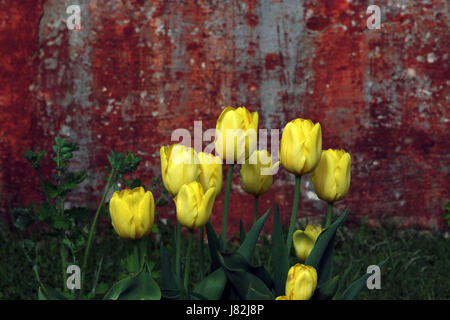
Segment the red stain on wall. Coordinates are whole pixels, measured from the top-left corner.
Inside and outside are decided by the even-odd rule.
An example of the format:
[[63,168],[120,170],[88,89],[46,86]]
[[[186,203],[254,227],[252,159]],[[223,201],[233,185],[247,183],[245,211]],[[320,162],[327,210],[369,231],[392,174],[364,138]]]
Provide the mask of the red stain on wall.
[[[205,1],[116,1],[96,0],[82,6],[81,31],[67,30],[65,7],[57,0],[11,2],[0,0],[0,107],[0,201],[2,213],[7,216],[8,207],[21,206],[38,199],[36,177],[22,157],[25,149],[50,149],[55,135],[60,134],[80,142],[77,166],[90,169],[90,183],[69,201],[76,204],[83,192],[100,193],[103,187],[103,170],[109,150],[132,151],[144,158],[137,174],[146,185],[160,173],[159,148],[170,143],[171,132],[179,127],[193,131],[194,121],[202,120],[203,129],[213,128],[223,106],[245,106],[260,113],[260,128],[282,129],[288,121],[298,117],[319,121],[323,128],[323,148],[344,148],[352,154],[352,182],[349,194],[337,207],[349,207],[352,219],[367,215],[374,225],[384,218],[395,218],[405,225],[416,224],[423,227],[444,227],[444,205],[449,199],[449,109],[448,23],[444,1],[410,1],[400,6],[387,1],[380,1],[382,16],[381,30],[369,30],[366,25],[366,1],[270,1],[262,3],[254,0],[209,2]],[[294,184],[293,177],[281,168],[274,180],[273,192],[260,198],[261,215],[276,200],[280,205],[283,222],[289,220]],[[241,189],[237,168],[233,180],[230,208],[230,231],[236,232],[241,218],[248,229],[253,218],[252,198]],[[314,198],[309,178],[305,177],[302,184],[301,217],[322,217],[326,205]],[[223,194],[216,201],[212,223],[220,228]],[[174,218],[174,207],[171,203],[161,215]],[[53,174],[46,164],[43,175]],[[43,160],[48,164],[51,158],[49,154]],[[203,148],[211,142],[203,140]]]

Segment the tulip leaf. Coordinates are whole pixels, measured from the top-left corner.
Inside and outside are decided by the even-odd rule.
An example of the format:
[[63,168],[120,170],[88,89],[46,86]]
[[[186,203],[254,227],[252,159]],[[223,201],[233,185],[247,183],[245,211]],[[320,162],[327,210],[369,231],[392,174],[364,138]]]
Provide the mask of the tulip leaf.
[[329,280],[321,285],[319,285],[315,293],[315,297],[318,299],[322,300],[326,300],[330,299],[334,296],[337,291],[339,283],[339,275],[338,275],[333,278]]
[[273,300],[274,298],[272,293],[270,289],[265,285],[263,281],[254,275],[250,273],[243,271],[232,271],[226,270],[227,277],[230,281],[235,289],[241,300],[245,300],[250,298],[255,299],[262,299]]
[[237,251],[239,253],[246,258],[248,262],[252,261],[254,250],[256,246],[259,235],[270,212],[270,207],[265,214],[260,218],[256,221],[249,233],[247,235],[245,240]]
[[205,298],[209,300],[220,300],[227,282],[226,274],[223,268],[220,268],[210,274],[205,278],[203,280],[200,284],[198,284],[194,291],[193,295],[200,295]]
[[147,264],[145,264],[143,269],[136,275],[131,277],[126,278],[117,282],[107,293],[103,299],[122,300],[161,300],[161,291],[158,285],[153,279],[151,275],[150,270]]
[[278,205],[275,201],[274,208],[274,217],[272,239],[272,256],[274,275],[273,277],[274,281],[275,292],[277,296],[284,295],[285,287],[289,266],[289,264],[286,246],[284,239]]
[[[342,296],[343,301],[344,300],[353,300],[358,294],[366,285],[367,279],[372,275],[367,273],[362,276],[356,280],[351,283],[344,292]],[[377,265],[381,268],[382,265],[386,263],[388,259],[387,259]]]
[[216,269],[220,268],[222,264],[219,255],[220,255],[219,250],[219,241],[212,225],[209,221],[206,225],[206,229],[208,240],[208,246],[210,251],[211,261],[211,271],[215,271]]
[[67,297],[66,297],[56,289],[46,286],[44,286],[41,282],[41,286],[39,286],[38,293],[38,299],[41,300],[67,300]]
[[245,241],[246,235],[246,234],[242,220],[241,218],[240,223],[240,235],[239,233],[240,244],[241,244]]
[[179,296],[179,288],[173,272],[171,266],[169,257],[166,250],[161,243],[160,252],[161,257],[162,285],[162,292],[164,297],[171,299],[177,299]]
[[342,223],[346,216],[348,211],[346,210],[332,225],[321,233],[317,239],[313,249],[306,260],[305,265],[313,266],[318,272],[319,285],[329,280],[331,275],[331,271],[333,255],[333,249],[335,236],[337,229]]

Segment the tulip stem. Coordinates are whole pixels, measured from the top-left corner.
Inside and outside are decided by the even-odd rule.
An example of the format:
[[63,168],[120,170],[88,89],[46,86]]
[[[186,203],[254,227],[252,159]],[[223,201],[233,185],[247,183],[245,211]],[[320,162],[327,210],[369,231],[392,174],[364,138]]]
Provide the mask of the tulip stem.
[[204,254],[203,250],[204,232],[204,226],[200,227],[200,229],[199,245],[200,255],[200,263],[201,279],[205,278],[204,277]]
[[329,202],[327,208],[327,214],[325,228],[328,228],[331,224],[332,217],[333,211],[333,202]]
[[223,213],[222,222],[221,243],[223,252],[224,251],[226,250],[226,236],[227,226],[228,208],[232,178],[232,176],[234,164],[233,163],[228,165],[227,181],[224,198]]
[[176,275],[178,280],[181,279],[181,225],[179,221],[177,221],[176,234],[176,261],[175,265],[176,271]]
[[113,181],[116,174],[116,170],[112,169],[109,176],[105,189],[100,202],[96,211],[94,219],[90,229],[88,240],[84,255],[82,267],[81,271],[82,273],[82,289],[76,292],[84,291],[84,287],[87,263],[88,258],[95,231],[95,229],[99,215],[107,194],[108,193]]
[[258,218],[258,197],[259,199],[258,195],[254,195],[254,224],[255,224]]
[[301,177],[299,174],[296,178],[295,189],[294,200],[291,217],[290,225],[286,244],[287,248],[287,253],[289,257],[291,249],[293,233],[297,217],[299,202],[300,195]]
[[188,295],[189,275],[190,260],[193,238],[193,231],[191,230],[189,230],[189,234],[188,247],[186,256],[184,281],[184,288],[186,295],[187,297]]

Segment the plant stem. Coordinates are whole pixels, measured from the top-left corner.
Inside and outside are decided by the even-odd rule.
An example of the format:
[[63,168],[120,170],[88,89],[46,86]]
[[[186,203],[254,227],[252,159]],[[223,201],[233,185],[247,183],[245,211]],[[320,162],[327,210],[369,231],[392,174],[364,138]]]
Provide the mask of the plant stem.
[[327,208],[327,214],[325,228],[328,228],[331,224],[332,217],[333,211],[333,202],[329,202]]
[[297,217],[299,202],[300,193],[301,177],[299,174],[296,178],[295,189],[294,200],[291,217],[290,225],[286,244],[288,257],[289,257],[291,248],[292,242],[293,233]]
[[67,289],[67,275],[66,271],[67,259],[67,250],[65,247],[64,243],[61,243],[60,250],[62,266],[63,282],[63,290],[64,294],[67,294],[68,290]]
[[258,195],[254,195],[254,224],[255,224],[258,218],[258,197],[259,199]]
[[76,292],[84,291],[84,287],[86,271],[87,263],[95,231],[95,229],[99,215],[107,194],[110,188],[116,173],[114,169],[112,169],[110,174],[103,194],[100,202],[96,211],[94,219],[90,229],[88,240],[84,255],[82,267],[81,271],[82,273],[82,289]]
[[204,227],[203,225],[200,229],[199,245],[200,255],[200,265],[201,279],[205,278],[204,277],[205,270],[204,269],[204,254],[203,250],[204,232]]
[[176,261],[175,266],[176,270],[175,273],[179,281],[181,278],[181,225],[179,221],[177,221],[176,232]]
[[230,195],[231,184],[232,180],[232,176],[234,164],[229,164],[228,167],[227,180],[224,198],[223,212],[222,221],[222,225],[221,240],[222,250],[225,251],[226,249],[226,237],[227,225],[228,211],[228,207]]
[[189,230],[189,234],[188,247],[186,256],[184,281],[184,288],[186,296],[187,296],[188,292],[189,279],[189,275],[190,261],[191,253],[193,238],[193,231],[191,230]]

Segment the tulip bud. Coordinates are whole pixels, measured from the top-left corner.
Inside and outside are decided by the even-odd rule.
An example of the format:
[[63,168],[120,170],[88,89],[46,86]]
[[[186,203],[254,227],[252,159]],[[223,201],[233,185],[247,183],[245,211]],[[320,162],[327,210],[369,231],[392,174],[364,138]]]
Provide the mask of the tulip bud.
[[296,175],[303,175],[312,171],[319,162],[322,150],[322,136],[320,123],[313,124],[312,120],[296,119],[289,122],[284,128],[280,144],[280,159],[281,163],[286,170]]
[[198,155],[200,162],[200,170],[199,181],[204,189],[202,190],[207,190],[212,187],[215,189],[215,198],[220,193],[222,186],[222,160],[218,157],[211,154],[200,152]]
[[350,185],[351,163],[350,154],[342,150],[337,150],[329,149],[323,151],[320,162],[311,175],[311,180],[314,185],[315,192],[320,199],[329,202],[334,202],[342,199],[347,195]]
[[257,112],[250,113],[245,107],[234,108],[232,107],[227,107],[222,112],[217,121],[216,128],[215,148],[216,152],[222,159],[228,163],[241,163],[251,155],[256,148],[257,144],[258,116]]
[[109,204],[109,209],[113,227],[120,237],[126,239],[137,240],[144,236],[149,234],[153,228],[155,207],[154,198],[150,191],[145,192],[144,187],[139,187],[132,189],[125,189],[114,193]]
[[194,181],[188,184],[183,185],[174,200],[176,206],[177,218],[181,225],[191,229],[196,229],[204,226],[208,221],[211,215],[215,197],[215,190],[212,186],[204,193],[202,186],[199,182]]
[[296,255],[301,262],[305,262],[313,248],[318,237],[323,230],[320,226],[316,226],[314,225],[308,224],[305,230],[298,230],[294,233],[293,238],[293,244],[295,251]]
[[260,195],[266,193],[270,188],[272,184],[273,180],[273,172],[275,168],[280,163],[276,163],[273,167],[272,164],[272,159],[271,155],[268,151],[264,150],[256,150],[251,156],[251,157],[242,164],[240,172],[241,176],[241,182],[244,189],[247,192],[254,195]]
[[276,298],[276,300],[309,300],[313,295],[317,285],[317,273],[314,267],[310,266],[306,266],[302,264],[297,264],[290,268],[288,273],[288,277],[286,283],[286,296],[281,296]]
[[199,159],[194,149],[192,148],[177,144],[174,144],[169,147],[165,146],[161,147],[160,151],[161,163],[162,178],[165,188],[174,196],[178,193],[182,185],[197,180],[200,173]]

